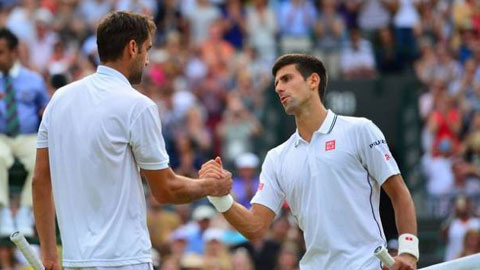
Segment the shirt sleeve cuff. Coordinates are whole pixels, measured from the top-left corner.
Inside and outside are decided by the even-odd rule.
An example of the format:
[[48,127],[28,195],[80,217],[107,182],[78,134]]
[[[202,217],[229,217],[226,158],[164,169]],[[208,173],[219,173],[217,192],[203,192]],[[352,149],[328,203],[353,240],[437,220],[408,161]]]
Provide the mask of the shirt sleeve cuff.
[[48,148],[48,141],[37,141],[37,148]]
[[279,211],[280,213],[281,206],[282,204],[281,203],[276,206],[275,207],[274,203],[264,201],[260,199],[254,197],[251,201],[251,204],[259,204],[264,206],[268,208],[276,214],[274,215],[278,215]]
[[169,167],[169,160],[166,160],[162,162],[150,163],[142,163],[138,162],[139,167],[146,170],[161,170]]

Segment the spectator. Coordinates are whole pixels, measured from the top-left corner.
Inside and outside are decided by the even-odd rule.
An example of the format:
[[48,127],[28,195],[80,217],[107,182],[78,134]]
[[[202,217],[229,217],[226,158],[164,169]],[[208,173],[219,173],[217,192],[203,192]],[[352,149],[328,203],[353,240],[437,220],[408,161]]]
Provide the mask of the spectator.
[[417,54],[417,42],[416,38],[420,33],[420,18],[418,10],[421,4],[421,0],[396,0],[398,6],[395,14],[393,20],[393,24],[395,28],[395,34],[396,38],[397,46],[400,50],[401,56],[406,62],[410,63],[416,58]]
[[[460,112],[455,108],[454,103],[455,102],[451,97],[444,93],[445,94],[440,94],[435,102],[434,109],[431,114],[428,121],[428,126],[429,130],[433,136],[433,155],[437,155],[439,150],[442,151],[439,147],[448,147],[453,154],[459,150],[460,143],[460,139],[459,135],[462,124],[462,118]],[[443,146],[439,146],[441,142]]]
[[[1,92],[0,109],[1,113],[0,122],[0,206],[0,236],[7,236],[17,230],[30,237],[34,235],[33,226],[32,203],[32,181],[36,149],[36,134],[42,113],[49,100],[49,96],[43,78],[38,74],[20,65],[17,60],[18,56],[18,39],[13,33],[6,29],[0,29],[0,71],[2,72],[0,94]],[[14,162],[14,158],[18,158],[28,172],[27,178],[22,190],[20,207],[14,220],[9,208],[8,179],[8,170]]]
[[276,50],[275,37],[278,31],[277,20],[274,12],[268,6],[268,0],[254,0],[247,9],[247,29],[248,37],[247,35],[249,45],[255,49],[260,58],[264,59],[269,65],[273,62],[277,55]]
[[377,30],[388,26],[391,22],[392,13],[395,12],[398,7],[398,0],[346,0],[360,3],[356,7],[358,11],[358,24],[360,28],[366,35],[368,39],[372,40],[374,34]]
[[345,25],[340,14],[337,13],[336,0],[326,0],[322,2],[318,18],[315,25],[316,53],[318,58],[324,62],[327,68],[329,77],[336,78],[339,76],[340,68],[339,64],[340,60],[340,50],[345,32]]
[[283,245],[278,256],[277,265],[274,270],[297,270],[299,261],[297,250],[294,245],[288,243]]
[[48,61],[51,57],[53,53],[54,46],[58,41],[59,38],[57,33],[52,29],[53,15],[46,9],[42,8],[35,11],[34,17],[35,27],[35,33],[33,37],[28,44],[29,45],[30,61],[32,68],[40,72],[44,71],[47,66]]
[[313,4],[310,0],[292,0],[290,1],[285,1],[280,3],[278,17],[278,22],[280,34],[280,45],[282,53],[297,52],[309,52],[312,48],[312,43],[309,36],[312,34],[317,14],[316,10]]
[[474,167],[480,168],[480,111],[475,111],[471,120],[470,125],[471,130],[470,130],[463,142],[464,146],[464,152],[466,160],[471,163]]
[[359,29],[350,29],[350,38],[349,42],[342,50],[341,54],[340,67],[342,75],[347,79],[369,78],[373,78],[376,72],[375,69],[375,63],[373,50],[371,44],[368,40],[362,38],[361,34]]
[[245,37],[247,25],[246,18],[246,12],[244,8],[241,0],[228,0],[223,11],[223,22],[224,32],[223,39],[230,43],[237,51],[243,49]]
[[460,158],[454,160],[452,166],[452,170],[454,177],[455,183],[455,187],[452,193],[457,194],[463,194],[469,196],[475,196],[476,194],[480,194],[480,169],[467,162]]
[[210,226],[211,221],[217,214],[213,208],[209,206],[204,205],[200,205],[194,209],[192,216],[193,222],[187,227],[180,227],[179,230],[187,230],[188,238],[188,242],[186,250],[187,253],[195,253],[200,255],[204,255],[205,243],[204,234]]
[[380,73],[389,74],[395,74],[402,71],[404,63],[404,59],[403,59],[399,49],[399,45],[396,43],[394,35],[389,28],[383,28],[378,31],[376,46],[375,49],[375,56],[376,64]]
[[184,255],[180,261],[181,269],[184,270],[200,270],[204,269],[205,264],[203,259],[204,258],[199,255],[192,253],[193,254],[188,254]]
[[91,27],[95,26],[98,21],[107,13],[112,9],[112,5],[113,1],[109,0],[106,1],[102,0],[84,0],[79,2],[79,4],[77,7],[77,13],[84,18]]
[[447,244],[444,257],[445,261],[451,260],[457,258],[461,254],[465,237],[466,232],[471,229],[478,230],[480,229],[480,220],[472,216],[471,207],[471,201],[464,197],[460,197],[456,199],[455,206],[455,216],[451,222],[445,227],[444,226],[443,232],[446,237]]
[[230,255],[227,248],[223,242],[224,232],[223,230],[216,228],[210,228],[204,233],[205,249],[205,253],[204,257],[205,265],[205,269],[220,270],[232,270],[232,265]]
[[217,133],[222,142],[222,158],[223,156],[227,167],[231,167],[232,162],[242,153],[253,151],[253,146],[252,139],[260,134],[261,130],[260,122],[247,110],[236,93],[232,93],[228,99],[227,107],[217,129]]
[[460,253],[458,257],[463,257],[476,254],[480,252],[480,236],[479,229],[469,229],[465,234],[463,244],[463,249],[461,253]]
[[232,193],[236,201],[244,206],[249,209],[251,205],[250,206],[250,201],[253,197],[257,190],[259,182],[257,170],[259,163],[259,159],[255,154],[251,153],[245,153],[238,156],[235,160],[235,164],[237,172],[232,188]]
[[197,0],[197,6],[195,11],[191,13],[186,14],[187,18],[189,22],[190,36],[190,41],[192,45],[198,45],[202,43],[206,39],[209,27],[213,23],[220,18],[221,14],[219,10],[216,6],[212,5],[209,0]]
[[245,248],[239,248],[234,251],[232,257],[232,270],[255,270],[253,263],[250,256],[248,252]]
[[229,43],[222,39],[223,33],[223,29],[220,21],[216,21],[209,26],[208,37],[202,44],[201,47],[202,59],[208,67],[209,71],[218,76],[224,78],[228,75],[229,68],[229,64],[232,61],[235,51],[234,47]]
[[147,210],[147,223],[153,248],[159,251],[163,250],[169,239],[168,238],[181,224],[180,217],[175,213],[164,209],[164,206],[159,203],[154,199],[152,194],[149,192],[147,196],[148,207]]

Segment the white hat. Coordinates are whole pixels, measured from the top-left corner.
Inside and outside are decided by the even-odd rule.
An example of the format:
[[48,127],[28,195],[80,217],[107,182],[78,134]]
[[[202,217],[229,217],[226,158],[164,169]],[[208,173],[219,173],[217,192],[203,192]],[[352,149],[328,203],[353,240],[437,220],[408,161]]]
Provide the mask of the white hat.
[[34,13],[34,17],[35,21],[44,23],[45,24],[49,25],[53,22],[54,18],[54,17],[50,11],[48,9],[44,8],[39,8],[41,9],[37,9]]
[[209,228],[204,232],[203,237],[203,239],[206,243],[211,241],[214,240],[221,242],[223,242],[224,231],[218,228]]
[[257,168],[257,167],[259,163],[259,159],[255,154],[251,153],[243,153],[235,160],[235,164],[237,168]]
[[180,261],[181,266],[184,268],[203,268],[204,262],[202,257],[201,256],[194,253],[190,253],[183,255]]
[[182,227],[178,228],[178,229],[171,233],[170,237],[172,241],[185,240],[185,241],[188,240],[188,234],[186,230]]
[[206,205],[200,205],[194,209],[192,216],[193,220],[198,221],[205,219],[211,219],[217,215],[215,210],[211,207]]

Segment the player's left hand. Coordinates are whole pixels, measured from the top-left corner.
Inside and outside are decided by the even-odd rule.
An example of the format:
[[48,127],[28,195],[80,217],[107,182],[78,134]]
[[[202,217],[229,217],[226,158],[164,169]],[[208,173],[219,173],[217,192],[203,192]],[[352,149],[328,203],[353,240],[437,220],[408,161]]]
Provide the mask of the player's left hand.
[[[413,270],[417,269],[417,261],[415,257],[409,254],[404,253],[398,256],[394,257],[395,262],[393,266],[392,265],[391,270]],[[389,269],[384,266],[383,269],[385,270]]]

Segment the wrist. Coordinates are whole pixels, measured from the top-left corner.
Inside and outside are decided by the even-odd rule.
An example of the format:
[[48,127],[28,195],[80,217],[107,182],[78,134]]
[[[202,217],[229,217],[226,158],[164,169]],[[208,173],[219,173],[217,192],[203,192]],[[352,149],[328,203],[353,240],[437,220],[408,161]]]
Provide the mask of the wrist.
[[405,233],[400,235],[398,240],[399,242],[398,254],[400,255],[405,254],[411,255],[413,257],[418,261],[419,257],[419,250],[418,245],[419,247],[419,241],[416,235]]
[[218,212],[223,213],[227,211],[233,206],[234,202],[233,198],[229,193],[228,195],[222,196],[216,197],[218,196],[207,196],[207,198],[217,210]]

